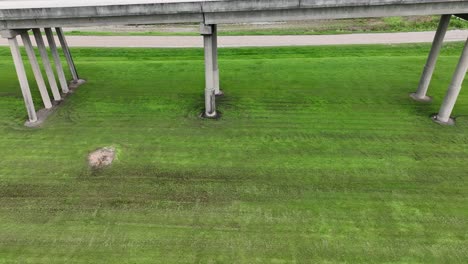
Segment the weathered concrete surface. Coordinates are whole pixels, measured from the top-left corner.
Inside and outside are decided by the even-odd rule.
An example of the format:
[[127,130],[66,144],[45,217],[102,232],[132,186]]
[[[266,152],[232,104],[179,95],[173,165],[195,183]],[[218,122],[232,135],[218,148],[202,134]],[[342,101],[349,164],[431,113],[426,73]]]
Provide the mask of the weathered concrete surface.
[[425,65],[423,73],[421,77],[417,91],[410,95],[414,100],[424,102],[429,102],[433,99],[426,95],[433,75],[438,57],[440,53],[449,24],[452,16],[450,15],[442,15],[432,46],[429,56]]
[[37,117],[31,93],[29,84],[20,49],[18,44],[17,37],[13,37],[8,39],[10,46],[10,48],[17,74],[25,105],[27,110],[29,122],[37,122]]
[[33,29],[34,38],[38,48],[43,64],[44,69],[46,73],[49,84],[49,86],[52,92],[54,100],[56,101],[60,101],[61,97],[55,77],[55,75],[51,65],[48,53],[40,29]]
[[[374,44],[392,44],[415,43],[429,43],[433,41],[435,32],[386,33],[354,34],[329,35],[287,36],[225,36],[218,37],[219,47],[245,47],[268,46],[309,46],[332,45]],[[184,48],[203,47],[203,38],[195,36],[109,36],[67,36],[67,41],[70,47],[135,47],[158,48]],[[446,42],[465,41],[468,36],[468,30],[455,30],[453,31],[448,31],[444,40]],[[0,39],[0,46],[8,46],[8,41],[5,39]]]
[[107,0],[88,0],[76,1],[42,0],[44,1],[0,1],[0,28],[7,29],[44,27],[89,26],[116,24],[147,24],[197,22],[207,24],[286,21],[292,20],[353,18],[395,16],[426,15],[459,14],[468,13],[468,1],[462,0],[255,0],[213,0],[209,1],[195,0],[119,0],[115,1]]
[[63,69],[59,54],[57,49],[56,42],[56,41],[53,35],[51,28],[45,28],[46,38],[47,38],[51,53],[55,64],[58,77],[62,90],[63,93],[68,93],[69,89]]
[[58,27],[56,29],[56,33],[58,38],[64,54],[69,68],[73,78],[74,82],[78,82],[79,81],[79,77],[75,66],[73,58],[63,31],[62,28]]
[[467,40],[458,64],[452,79],[451,83],[448,88],[446,96],[438,113],[434,120],[440,123],[449,125],[455,122],[451,115],[458,97],[462,87],[466,74],[468,70],[468,40]]
[[216,118],[217,116],[215,99],[215,95],[214,76],[214,61],[213,57],[215,48],[213,45],[217,42],[213,40],[214,34],[213,36],[214,26],[210,25],[201,25],[200,30],[200,34],[203,35],[204,48],[205,64],[205,108],[204,117],[209,118]]
[[37,86],[38,86],[43,103],[46,109],[52,108],[52,104],[49,96],[45,82],[43,77],[42,72],[37,59],[34,48],[31,42],[29,34],[27,31],[21,32],[21,37],[25,45],[25,49],[36,81]]

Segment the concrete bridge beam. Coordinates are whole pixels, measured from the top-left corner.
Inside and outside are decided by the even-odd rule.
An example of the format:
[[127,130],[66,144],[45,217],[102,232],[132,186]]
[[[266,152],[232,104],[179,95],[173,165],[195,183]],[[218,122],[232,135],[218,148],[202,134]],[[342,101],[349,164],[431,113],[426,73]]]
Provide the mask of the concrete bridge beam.
[[419,84],[418,88],[416,92],[410,95],[414,100],[419,101],[425,102],[429,102],[433,99],[431,97],[427,96],[427,92],[435,69],[436,63],[442,47],[443,43],[452,15],[442,15],[439,24],[438,28],[436,32],[432,47],[428,58],[421,78]]
[[465,45],[463,51],[449,87],[445,98],[440,109],[439,113],[433,117],[433,120],[438,123],[446,125],[455,125],[455,119],[451,118],[451,114],[455,105],[457,99],[462,87],[462,85],[468,69],[468,39]]

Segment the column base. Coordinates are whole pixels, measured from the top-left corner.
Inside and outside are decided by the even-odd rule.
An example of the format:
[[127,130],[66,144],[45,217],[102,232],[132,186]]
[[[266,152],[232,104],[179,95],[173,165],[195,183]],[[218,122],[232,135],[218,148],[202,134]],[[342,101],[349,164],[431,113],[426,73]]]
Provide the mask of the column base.
[[54,101],[53,103],[53,107],[49,109],[43,108],[36,112],[37,118],[37,120],[33,122],[29,121],[29,120],[24,123],[24,126],[31,128],[37,128],[41,126],[46,120],[49,116],[57,110],[59,106],[63,101],[63,99],[60,101]]
[[81,80],[77,82],[76,81],[77,86],[72,86],[73,80],[70,84],[68,93],[61,93],[61,100],[59,101],[54,100],[52,104],[53,104],[52,108],[48,109],[43,108],[36,112],[37,117],[37,121],[32,122],[28,120],[23,124],[27,127],[34,128],[39,128],[46,120],[49,116],[57,110],[60,106],[68,97],[72,93],[77,89],[79,85],[83,84],[87,81],[79,79]]
[[69,83],[69,88],[71,89],[75,89],[82,85],[82,84],[86,83],[86,80],[82,79],[80,79],[76,81],[75,80],[71,80]]
[[221,118],[221,113],[218,111],[217,111],[213,114],[212,115],[208,115],[204,110],[199,116],[200,118],[207,119],[213,119],[217,120]]
[[420,97],[415,93],[411,93],[410,96],[413,100],[420,102],[422,102],[427,103],[432,102],[432,97],[428,96]]
[[434,121],[433,122],[440,124],[440,125],[453,126],[455,125],[455,119],[453,118],[449,118],[449,120],[445,122],[446,121],[443,121],[439,120],[437,113],[436,115],[434,115],[430,118]]
[[221,90],[217,93],[215,93],[215,96],[218,97],[223,97],[225,95],[223,91]]

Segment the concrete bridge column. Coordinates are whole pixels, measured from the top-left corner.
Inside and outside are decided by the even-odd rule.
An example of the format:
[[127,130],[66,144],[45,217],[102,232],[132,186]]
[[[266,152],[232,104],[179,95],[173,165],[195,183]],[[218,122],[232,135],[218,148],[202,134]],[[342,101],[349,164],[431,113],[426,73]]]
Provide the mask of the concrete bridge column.
[[36,55],[29,36],[28,30],[25,30],[20,33],[26,52],[28,57],[39,89],[45,108],[48,109],[52,108],[52,104],[45,83]]
[[451,116],[454,107],[459,94],[460,93],[465,76],[468,69],[468,39],[465,45],[460,59],[449,87],[445,98],[440,109],[439,113],[433,117],[433,120],[438,123],[446,125],[455,125],[455,120]]
[[75,63],[71,54],[70,49],[68,46],[67,40],[65,38],[65,34],[63,34],[63,32],[62,28],[56,27],[55,30],[57,32],[57,36],[62,47],[63,53],[64,54],[71,72],[73,78],[73,82],[77,83],[79,80],[78,73],[76,70]]
[[70,91],[69,90],[66,78],[64,73],[63,68],[57,48],[53,34],[51,28],[45,28],[46,37],[48,41],[49,45],[54,61],[59,80],[62,90],[63,93],[67,93]]
[[39,50],[43,64],[49,83],[53,96],[53,97],[55,101],[59,101],[62,99],[59,91],[58,88],[54,72],[51,65],[46,47],[43,38],[41,31],[37,28],[36,27],[33,31],[37,46]]
[[433,43],[432,47],[423,72],[418,88],[416,92],[410,95],[414,100],[424,102],[429,102],[433,99],[426,95],[429,87],[436,64],[440,51],[442,47],[443,43],[452,15],[442,15],[439,24]]
[[2,36],[9,39],[8,40],[16,71],[19,81],[26,108],[27,110],[29,122],[33,123],[37,121],[37,116],[34,105],[29,85],[25,69],[20,50],[17,39],[18,32],[10,30],[2,31]]
[[219,75],[218,56],[218,46],[217,35],[218,37],[217,29],[217,25],[212,25],[212,37],[213,57],[213,68],[214,82],[215,94],[216,96],[220,96],[224,95],[222,91],[220,89],[220,79]]
[[217,116],[215,100],[216,95],[215,94],[216,90],[214,84],[215,79],[214,68],[214,60],[213,56],[214,52],[213,41],[213,25],[209,25],[201,24],[200,29],[200,34],[203,35],[204,43],[205,69],[205,111],[202,117],[211,118],[216,118]]
[[84,80],[81,80],[76,69],[74,61],[67,42],[64,34],[62,28],[58,27],[56,27],[56,32],[61,46],[68,64],[73,80],[71,81],[75,84],[80,84],[84,82]]

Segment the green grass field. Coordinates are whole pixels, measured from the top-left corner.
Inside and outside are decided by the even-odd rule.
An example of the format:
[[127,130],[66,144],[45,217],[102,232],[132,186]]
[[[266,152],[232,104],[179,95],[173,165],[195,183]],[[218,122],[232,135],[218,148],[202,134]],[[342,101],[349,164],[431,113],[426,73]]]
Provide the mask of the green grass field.
[[[217,121],[197,118],[203,107],[204,74],[202,49],[73,49],[78,69],[89,82],[73,94],[40,130],[22,127],[26,114],[9,52],[6,48],[0,48],[0,221],[0,263],[377,263],[466,263],[468,258],[468,90],[463,90],[454,112],[457,117],[457,127],[443,127],[430,121],[429,115],[437,112],[461,51],[462,43],[446,44],[429,93],[436,98],[431,105],[412,102],[407,95],[415,90],[430,45],[362,46],[222,49],[220,55],[222,87],[227,95],[217,102],[223,117]],[[119,159],[110,167],[96,172],[87,167],[87,153],[104,146],[116,146]],[[39,107],[39,94],[34,86],[34,96]]]

